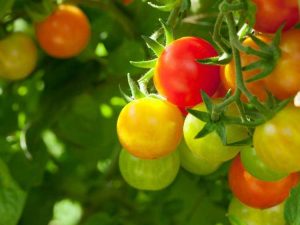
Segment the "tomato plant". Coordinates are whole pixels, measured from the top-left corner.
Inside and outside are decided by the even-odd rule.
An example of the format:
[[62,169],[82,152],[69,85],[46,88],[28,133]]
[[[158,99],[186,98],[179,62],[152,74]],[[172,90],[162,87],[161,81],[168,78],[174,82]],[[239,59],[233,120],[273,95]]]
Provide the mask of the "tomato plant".
[[247,206],[239,201],[237,198],[233,198],[230,203],[228,211],[228,216],[232,218],[233,220],[237,220],[242,223],[240,224],[255,225],[285,225],[286,223],[284,219],[284,203],[282,203],[273,207],[266,209],[258,209]]
[[36,66],[37,60],[37,50],[35,44],[31,38],[27,34],[18,32],[11,34],[0,41],[0,77],[10,80],[19,80],[24,78],[31,74]]
[[122,150],[120,154],[119,161],[120,171],[123,177],[127,183],[134,187],[138,189],[145,190],[158,190],[162,189],[166,187],[173,182],[177,174],[180,167],[180,160],[179,155],[177,151],[173,152],[169,155],[158,159],[147,160],[138,158],[132,155],[125,150]]
[[53,13],[44,20],[36,24],[36,33],[37,39],[42,49],[48,54],[54,57],[61,58],[67,58],[72,57],[77,55],[85,48],[89,41],[90,37],[90,24],[85,14],[78,7],[71,5],[61,4]]
[[117,124],[117,132],[122,146],[132,154],[139,158],[150,159],[157,158],[166,155],[175,150],[181,139],[182,135],[183,118],[177,107],[166,101],[149,97],[139,99],[135,100],[126,105],[122,110],[119,116]]
[[[218,163],[226,161],[235,157],[242,148],[238,146],[224,146],[218,135],[215,131],[201,138],[195,139],[195,137],[200,130],[204,127],[205,123],[195,117],[191,114],[188,114],[186,118],[185,118],[183,131],[185,140],[192,153],[201,158],[203,158],[210,162]],[[238,141],[247,137],[247,131],[245,128],[235,125],[231,125],[226,127],[227,131],[227,139],[229,143],[233,142]],[[193,108],[193,109],[201,111],[206,111],[205,103],[202,103]],[[236,110],[231,107],[232,113]]]
[[229,185],[234,195],[242,202],[247,205],[251,207],[258,208],[268,208],[276,205],[281,203],[287,198],[292,187],[293,187],[298,183],[299,177],[298,173],[294,173],[278,181],[270,182],[260,180],[254,177],[245,170],[240,159],[239,154],[233,161],[230,168],[228,176],[229,181]]
[[293,106],[293,105],[289,105],[281,111],[270,120],[262,125],[257,127],[254,134],[253,139],[254,146],[256,150],[258,155],[265,164],[269,167],[276,171],[288,173],[298,171],[300,170],[299,159],[300,161],[300,142],[299,138],[300,128],[299,122],[300,118],[300,113],[299,108]]
[[192,107],[201,102],[201,90],[205,91],[208,95],[212,96],[216,91],[220,83],[219,70],[219,66],[204,65],[197,62],[196,60],[216,56],[217,52],[210,43],[202,39],[194,37],[185,37],[176,40],[166,47],[165,49],[158,59],[155,70],[154,81],[158,92],[165,96],[168,100],[181,108]]
[[298,1],[296,0],[280,1],[282,0],[252,0],[256,6],[256,22],[254,28],[258,31],[266,33],[275,33],[280,27],[280,26],[284,25],[284,30],[288,30],[293,26],[299,21],[299,12]]
[[274,181],[279,180],[287,176],[289,174],[285,173],[281,173],[273,170],[266,166],[266,164],[261,160],[257,154],[255,149],[254,148],[249,146],[249,147],[242,150],[241,153],[241,160],[244,167],[251,175],[261,180],[268,181]]
[[178,148],[180,155],[181,166],[185,169],[191,173],[199,175],[206,175],[212,173],[218,169],[221,163],[210,162],[205,159],[200,157],[196,155],[189,149],[184,140],[183,140],[179,146]]

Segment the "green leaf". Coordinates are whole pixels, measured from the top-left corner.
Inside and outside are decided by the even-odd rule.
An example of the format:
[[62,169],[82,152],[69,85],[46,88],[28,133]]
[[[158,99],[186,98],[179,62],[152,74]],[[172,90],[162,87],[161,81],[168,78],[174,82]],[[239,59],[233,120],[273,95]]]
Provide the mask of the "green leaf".
[[0,20],[10,11],[14,3],[14,0],[0,0]]
[[1,201],[0,208],[0,224],[3,225],[15,225],[17,224],[22,212],[24,205],[26,197],[26,193],[19,187],[17,183],[13,180],[5,163],[0,159],[0,203]]
[[285,204],[285,207],[284,216],[287,223],[287,224],[292,225],[300,225],[300,185],[296,186],[298,187],[293,188],[290,195]]
[[256,4],[251,0],[246,0],[247,6],[247,21],[250,27],[253,27],[256,21],[256,16],[255,18],[256,12]]
[[160,44],[160,43],[153,39],[146,36],[142,36],[146,43],[149,48],[154,52],[157,57],[159,57],[163,51],[164,50],[164,46]]
[[130,64],[136,67],[141,68],[146,68],[150,69],[154,67],[155,67],[157,60],[158,59],[151,59],[153,60],[141,61],[130,61]]
[[212,123],[206,123],[204,127],[199,132],[195,137],[195,139],[201,138],[204,137],[212,132],[216,130],[216,125]]
[[192,109],[188,109],[187,111],[194,116],[199,119],[205,122],[210,122],[210,114],[206,112],[196,110]]

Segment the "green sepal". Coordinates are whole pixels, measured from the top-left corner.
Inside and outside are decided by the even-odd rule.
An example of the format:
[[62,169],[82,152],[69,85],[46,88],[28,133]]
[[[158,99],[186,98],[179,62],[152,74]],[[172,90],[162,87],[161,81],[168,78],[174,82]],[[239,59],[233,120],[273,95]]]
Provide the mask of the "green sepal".
[[159,19],[160,22],[163,28],[164,32],[165,40],[165,44],[166,46],[173,42],[174,40],[173,32],[171,28],[164,23],[162,19]]
[[252,137],[250,136],[246,138],[239,141],[234,142],[230,143],[227,143],[226,146],[248,146],[252,145]]
[[274,114],[276,114],[288,105],[293,99],[293,97],[290,97],[290,98],[280,101],[273,110],[274,112]]
[[151,69],[145,73],[138,81],[139,83],[142,82],[148,82],[154,75],[154,69]]
[[197,63],[198,62],[202,64],[209,65],[225,65],[229,63],[231,61],[232,57],[232,56],[226,53],[224,53],[220,56],[213,57],[202,59],[197,59]]
[[150,69],[154,67],[155,67],[157,60],[158,59],[151,59],[153,60],[137,61],[130,61],[130,64],[136,67],[141,68],[146,68]]
[[146,36],[142,36],[145,41],[147,45],[155,54],[155,55],[159,57],[163,51],[164,50],[164,46],[160,44],[160,43],[153,39]]
[[119,86],[119,90],[121,94],[125,100],[126,102],[130,102],[134,100],[134,99],[129,96],[122,90],[121,86]]
[[259,60],[257,61],[256,61],[247,65],[243,67],[242,68],[243,71],[248,71],[261,68],[263,67],[265,63],[264,60]]
[[202,111],[200,111],[192,109],[187,109],[187,111],[195,117],[201,120],[202,121],[206,122],[210,122],[211,121],[210,118],[210,114],[206,112]]
[[208,112],[211,114],[213,109],[213,103],[209,96],[202,90],[201,91],[201,96],[204,103],[206,107]]
[[288,199],[286,200],[284,212],[284,216],[287,223],[287,224],[292,225],[300,225],[300,186],[299,184],[294,188],[293,188]]
[[139,88],[139,87],[135,81],[131,78],[130,74],[127,74],[128,83],[131,91],[132,97],[134,99],[142,98],[146,96]]
[[196,139],[204,137],[209,134],[216,130],[216,125],[213,123],[208,122],[208,123],[205,124],[205,125],[198,133],[195,137],[194,139]]
[[250,34],[249,35],[249,36],[252,40],[260,49],[268,51],[269,49],[269,45],[260,39],[255,36],[256,35]]
[[223,144],[223,145],[227,145],[227,141],[226,128],[224,124],[225,123],[219,122],[221,123],[217,123],[216,127],[216,131],[221,140]]
[[262,66],[262,71],[258,74],[246,80],[247,83],[248,81],[248,83],[256,81],[264,78],[270,74],[273,70],[275,66],[275,65],[272,64],[262,63],[261,68]]

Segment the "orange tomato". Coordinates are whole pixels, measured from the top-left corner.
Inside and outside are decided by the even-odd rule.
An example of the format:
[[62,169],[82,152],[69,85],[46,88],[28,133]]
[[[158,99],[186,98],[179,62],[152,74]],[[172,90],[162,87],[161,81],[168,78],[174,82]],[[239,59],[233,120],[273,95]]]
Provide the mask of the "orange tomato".
[[86,16],[78,7],[71,5],[66,5],[62,4],[48,17],[43,21],[36,24],[36,33],[38,41],[41,47],[45,52],[54,57],[59,58],[67,58],[72,57],[77,55],[85,48],[89,41],[90,37],[90,24]]
[[[221,69],[221,78],[222,82],[227,90],[230,89],[235,90],[235,64],[233,60],[232,61]],[[266,99],[267,95],[265,88],[265,85],[263,80],[259,80],[254,82],[248,83],[246,84],[248,89],[262,101]],[[250,64],[258,60],[258,56],[248,55],[246,53],[240,52],[241,58],[242,66],[245,66]],[[260,72],[259,68],[254,70],[248,71],[244,71],[243,74],[244,80],[246,80],[252,77]],[[258,50],[258,46],[253,42],[251,38],[247,38],[242,45],[251,47]],[[266,36],[261,35],[257,37],[266,42],[268,42],[271,40]],[[246,97],[242,96],[242,101],[247,101]]]

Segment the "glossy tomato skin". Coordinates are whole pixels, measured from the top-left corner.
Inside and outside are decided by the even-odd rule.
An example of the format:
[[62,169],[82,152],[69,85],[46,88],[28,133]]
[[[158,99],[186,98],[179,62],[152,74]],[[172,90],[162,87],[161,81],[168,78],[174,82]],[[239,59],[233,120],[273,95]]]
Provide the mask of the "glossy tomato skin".
[[[194,138],[203,127],[204,127],[205,123],[195,117],[191,114],[188,114],[186,118],[185,118],[183,131],[185,140],[187,145],[193,154],[210,162],[218,163],[222,162],[227,161],[235,157],[242,148],[243,147],[229,146],[224,146],[222,142],[216,132],[212,132],[204,137],[196,139]],[[243,127],[234,125],[226,126],[228,143],[239,141],[247,137],[247,130]],[[201,111],[207,111],[204,103],[200,103],[200,104],[194,107],[193,109]],[[231,111],[230,115],[234,114],[235,109],[231,108],[230,111]]]
[[260,158],[257,154],[255,149],[253,147],[249,146],[241,151],[241,160],[244,167],[251,175],[261,180],[266,181],[276,181],[282,179],[287,176],[288,176],[288,173],[284,173],[275,171],[268,167]]
[[158,159],[148,160],[138,158],[132,155],[125,150],[122,150],[119,157],[119,163],[120,171],[123,177],[128,184],[135,188],[143,190],[159,190],[164,188],[171,184],[176,177],[180,167],[180,161],[178,152],[176,151],[164,157]]
[[36,65],[38,56],[37,51],[35,44],[31,38],[27,34],[23,33],[13,33],[0,41],[0,77],[5,79],[12,80],[19,80],[24,78],[31,74],[34,69]]
[[286,177],[278,181],[270,182],[260,180],[254,177],[244,169],[239,154],[233,161],[230,168],[228,176],[229,176],[229,185],[235,197],[248,206],[255,208],[260,208],[262,209],[271,207],[281,203],[287,198],[291,189],[298,183],[299,179],[298,173],[293,173]]
[[[223,84],[227,90],[232,89],[233,91],[236,89],[235,78],[235,64],[233,60],[228,64],[221,68],[221,79]],[[263,80],[259,80],[254,82],[246,83],[248,89],[262,101],[263,101],[267,98],[266,87],[266,86]],[[240,53],[242,66],[245,66],[250,64],[253,63],[258,60],[258,57],[241,52],[242,53]],[[257,69],[249,71],[244,71],[243,74],[244,79],[246,80],[250,78],[259,73],[260,73],[260,69]],[[253,42],[251,38],[246,38],[242,45],[246,46],[251,47],[258,50],[258,46]],[[263,35],[259,35],[258,38],[266,42],[270,42],[272,40],[267,37],[268,36]],[[242,101],[247,101],[246,97],[242,96]]]
[[211,162],[207,161],[207,160],[196,155],[189,149],[184,140],[183,139],[178,148],[180,156],[181,166],[186,170],[191,173],[198,175],[207,175],[214,172],[218,169],[221,164],[222,163]]
[[289,97],[293,97],[299,91],[300,87],[300,77],[299,75],[300,71],[299,67],[300,51],[300,41],[299,43],[300,35],[300,30],[294,29],[286,32],[282,34],[281,41],[279,46],[281,50],[281,56],[277,63],[276,67],[270,75],[266,77],[265,82],[266,88],[275,95],[278,99],[284,99]]
[[299,20],[299,15],[298,0],[284,0],[286,1],[278,0],[252,0],[255,4],[257,8],[256,15],[256,22],[254,28],[258,31],[265,33],[275,33],[281,26],[285,23],[284,30],[287,30],[294,26]]
[[181,113],[177,107],[166,101],[148,97],[135,100],[126,105],[122,110],[117,121],[117,131],[120,142],[124,148],[137,157],[145,159],[152,159],[161,157],[166,155],[173,151],[175,151],[182,138],[182,133],[183,119]]
[[286,223],[284,217],[284,203],[282,203],[273,207],[266,209],[260,209],[254,208],[247,206],[241,202],[236,198],[233,198],[230,203],[228,211],[228,215],[237,219],[243,224],[250,225],[286,225]]
[[85,14],[77,7],[72,5],[62,4],[49,16],[43,21],[36,24],[36,35],[39,43],[42,49],[48,54],[54,57],[59,58],[67,58],[72,57],[77,55],[85,48],[89,41],[90,37],[90,24]]
[[279,172],[289,173],[293,172],[300,171],[300,141],[299,137],[300,131],[300,109],[292,105],[288,105],[271,119],[264,124],[256,127],[253,138],[253,143],[258,155],[265,164],[272,169]]
[[219,67],[217,66],[204,65],[196,62],[197,59],[201,59],[216,56],[217,53],[211,44],[202,39],[194,37],[186,37],[176,40],[169,45],[168,45],[158,59],[155,71],[154,79],[155,85],[159,93],[166,97],[171,102],[181,108],[192,107],[202,101],[201,96],[201,90],[205,91],[208,95],[212,96],[216,91],[220,82]]

